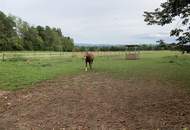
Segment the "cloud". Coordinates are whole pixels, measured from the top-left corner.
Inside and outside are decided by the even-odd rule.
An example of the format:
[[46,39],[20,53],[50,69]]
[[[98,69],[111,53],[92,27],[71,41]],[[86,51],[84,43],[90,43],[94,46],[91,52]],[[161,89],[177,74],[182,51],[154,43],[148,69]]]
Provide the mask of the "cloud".
[[171,39],[166,35],[161,34],[169,34],[170,27],[149,26],[148,27],[144,21],[143,13],[146,9],[146,11],[150,11],[158,7],[163,0],[116,0],[95,0],[93,1],[87,0],[27,0],[0,0],[0,10],[20,17],[31,24],[36,25],[46,25],[58,27],[62,28],[64,35],[68,35],[74,38],[75,42],[80,43],[105,43],[116,44],[132,42],[138,42],[142,43],[147,42],[155,42],[154,39],[160,38]]

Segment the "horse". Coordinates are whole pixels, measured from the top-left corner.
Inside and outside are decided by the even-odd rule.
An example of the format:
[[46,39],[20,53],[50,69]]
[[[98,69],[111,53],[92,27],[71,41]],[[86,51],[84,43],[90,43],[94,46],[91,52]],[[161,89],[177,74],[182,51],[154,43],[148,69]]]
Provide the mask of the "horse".
[[94,55],[90,52],[86,52],[84,56],[85,62],[85,71],[89,70],[87,69],[88,67],[88,63],[91,70],[92,69],[92,65],[94,60]]

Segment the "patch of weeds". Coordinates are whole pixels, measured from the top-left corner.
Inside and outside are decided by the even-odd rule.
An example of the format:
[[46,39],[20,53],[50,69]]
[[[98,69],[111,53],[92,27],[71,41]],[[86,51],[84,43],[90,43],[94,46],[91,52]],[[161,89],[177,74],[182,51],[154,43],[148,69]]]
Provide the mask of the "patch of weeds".
[[44,67],[51,67],[53,65],[51,64],[47,63],[49,64],[42,64],[39,66]]
[[169,60],[169,63],[174,63],[174,60]]

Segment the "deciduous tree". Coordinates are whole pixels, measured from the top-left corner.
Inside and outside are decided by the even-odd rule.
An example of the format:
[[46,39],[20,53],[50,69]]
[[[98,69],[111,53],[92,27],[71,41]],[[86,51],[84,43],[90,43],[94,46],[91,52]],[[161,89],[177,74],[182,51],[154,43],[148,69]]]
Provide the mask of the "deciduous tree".
[[172,36],[176,36],[178,41],[182,44],[186,43],[190,41],[190,0],[167,0],[166,2],[162,3],[161,2],[160,8],[155,9],[153,12],[148,12],[146,11],[144,12],[145,20],[148,24],[148,25],[152,25],[155,24],[163,26],[167,24],[171,24],[173,22],[177,20],[179,20],[179,22],[177,22],[181,25],[176,27],[171,31],[170,35]]

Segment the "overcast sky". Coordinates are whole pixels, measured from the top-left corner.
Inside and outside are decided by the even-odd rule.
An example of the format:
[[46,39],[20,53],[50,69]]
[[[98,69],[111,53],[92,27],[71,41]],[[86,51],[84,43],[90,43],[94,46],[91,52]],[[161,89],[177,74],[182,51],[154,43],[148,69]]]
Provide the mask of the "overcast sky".
[[138,43],[155,43],[156,40],[163,39],[169,42],[173,41],[169,36],[169,32],[173,25],[165,26],[167,27],[153,26],[147,26],[144,20],[143,13],[146,9],[146,11],[151,11],[159,6],[164,0],[0,0],[0,10],[7,14],[11,14],[19,17],[28,22],[32,25],[48,25],[54,27],[60,27],[64,35],[73,37],[76,43],[87,43],[110,44],[115,44]]

